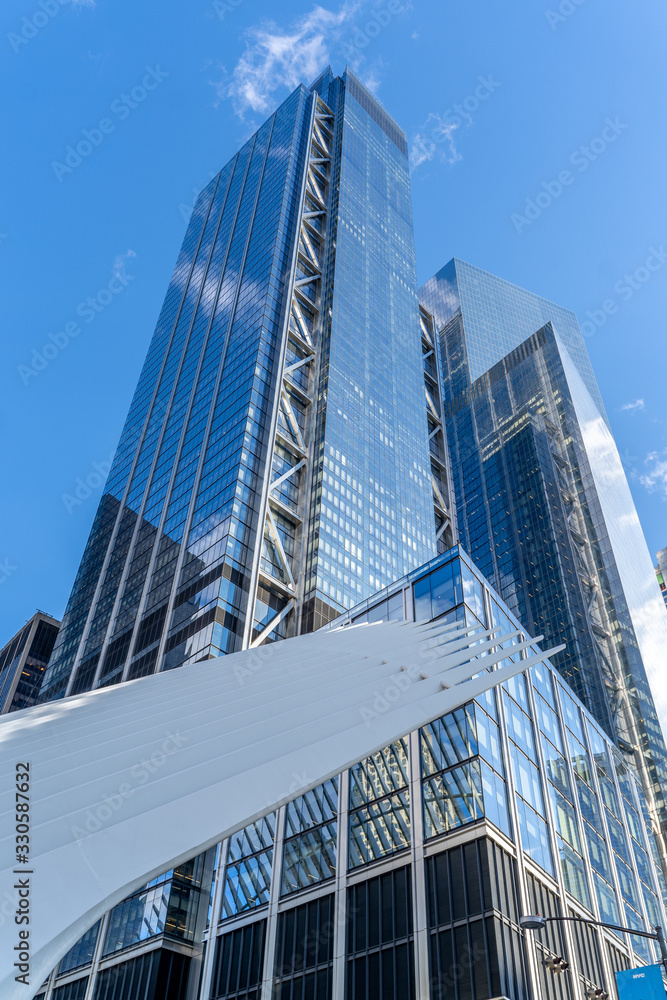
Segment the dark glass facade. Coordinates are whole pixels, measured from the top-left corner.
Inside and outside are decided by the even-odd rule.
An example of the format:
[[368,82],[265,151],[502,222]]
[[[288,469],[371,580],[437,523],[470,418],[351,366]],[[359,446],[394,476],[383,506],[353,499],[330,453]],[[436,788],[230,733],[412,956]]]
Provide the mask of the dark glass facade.
[[616,447],[608,427],[575,314],[455,259],[421,289],[421,300],[437,316],[445,396],[444,413],[452,459],[460,541],[511,609],[533,634],[543,634],[548,644],[567,643],[567,647],[553,662],[609,735],[638,760],[656,817],[667,831],[664,790],[667,785],[667,754],[647,676],[658,679],[662,670],[659,648],[667,638],[667,624],[655,586],[652,567]]
[[[439,412],[438,385],[431,386],[434,417],[427,416],[422,325],[417,295],[407,149],[404,134],[351,73],[337,79],[327,69],[310,90],[299,86],[203,191],[197,200],[72,592],[40,697],[47,700],[104,686],[317,627],[437,553],[436,530],[445,539],[444,513],[434,520],[433,463],[439,460],[442,494],[448,496],[444,443],[429,437]],[[426,362],[432,377],[438,360]]]
[[26,624],[0,651],[0,715],[30,707],[36,704],[47,665],[53,650],[60,626],[60,622],[50,616],[38,611]]

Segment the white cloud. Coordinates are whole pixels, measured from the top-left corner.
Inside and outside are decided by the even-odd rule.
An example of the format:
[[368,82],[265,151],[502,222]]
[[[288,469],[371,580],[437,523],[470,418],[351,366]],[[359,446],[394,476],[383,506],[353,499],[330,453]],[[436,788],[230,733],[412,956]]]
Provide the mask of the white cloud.
[[645,409],[645,403],[644,399],[636,399],[635,401],[626,403],[621,406],[621,411],[628,411],[632,412]]
[[233,72],[231,78],[216,85],[220,98],[232,98],[236,113],[242,117],[248,110],[259,113],[267,113],[274,105],[273,95],[281,86],[293,90],[300,82],[313,80],[330,60],[331,42],[339,42],[341,27],[351,20],[362,4],[346,0],[337,11],[331,11],[317,5],[307,14],[297,19],[289,29],[282,29],[273,21],[264,22],[246,32],[246,47]]
[[647,455],[644,464],[648,466],[648,471],[639,477],[641,483],[650,492],[658,492],[663,495],[663,499],[667,499],[667,451],[659,452],[654,451]]
[[424,124],[415,135],[412,140],[410,151],[410,162],[413,170],[422,164],[437,158],[445,162],[452,164],[462,159],[461,154],[457,151],[454,140],[456,130],[459,128],[459,124],[443,119],[438,113],[431,113]]
[[126,261],[137,256],[133,250],[129,249],[126,253],[117,255],[114,260],[112,266],[112,272],[115,276],[125,273],[125,269]]

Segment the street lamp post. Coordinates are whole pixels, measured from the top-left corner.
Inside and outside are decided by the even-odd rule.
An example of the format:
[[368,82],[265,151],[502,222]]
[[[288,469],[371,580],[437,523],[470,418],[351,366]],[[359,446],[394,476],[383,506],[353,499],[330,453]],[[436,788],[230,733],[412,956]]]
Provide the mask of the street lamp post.
[[537,914],[531,914],[520,917],[519,924],[524,929],[533,931],[543,929],[547,922],[557,922],[572,921],[605,928],[658,941],[661,954],[661,963],[667,973],[667,948],[662,927],[656,926],[654,932],[642,931],[609,923],[576,916],[544,916]]

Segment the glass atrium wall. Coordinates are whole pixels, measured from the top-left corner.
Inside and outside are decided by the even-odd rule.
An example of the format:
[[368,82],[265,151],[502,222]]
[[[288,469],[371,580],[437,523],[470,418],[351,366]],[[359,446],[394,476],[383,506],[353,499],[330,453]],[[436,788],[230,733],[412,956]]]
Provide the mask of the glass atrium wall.
[[[464,997],[482,1000],[501,995],[517,1000],[543,994],[551,1000],[571,1000],[592,988],[615,994],[614,970],[655,961],[652,942],[595,929],[556,928],[543,935],[522,935],[518,915],[528,912],[575,914],[647,929],[664,922],[667,891],[657,860],[653,830],[637,773],[547,661],[368,758],[233,836],[219,847],[210,895],[201,976],[201,1000],[261,996],[370,999],[378,995],[399,1000]],[[504,635],[522,627],[463,552],[456,547],[351,611],[331,627],[384,619],[457,620],[481,631],[499,625]],[[138,930],[169,919],[162,880],[136,894],[144,924],[125,902],[104,919],[107,944],[91,966],[96,978],[138,962],[152,942]],[[566,957],[573,969],[561,978],[547,972],[543,961],[554,953]],[[80,963],[94,950],[87,935],[73,951]],[[187,940],[187,906],[178,906],[182,940]],[[68,972],[68,981],[92,975],[90,964]],[[508,659],[513,646],[525,638],[522,632],[505,643]],[[62,967],[50,987],[63,982]]]

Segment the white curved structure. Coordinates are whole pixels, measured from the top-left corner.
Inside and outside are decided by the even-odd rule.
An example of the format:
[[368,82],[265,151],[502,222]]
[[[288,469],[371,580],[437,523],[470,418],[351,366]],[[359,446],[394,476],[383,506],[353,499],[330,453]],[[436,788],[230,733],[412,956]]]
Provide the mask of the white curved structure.
[[[0,720],[1,800],[3,816],[14,817],[16,763],[30,763],[31,863],[17,863],[14,823],[5,823],[0,843],[2,878],[0,995],[6,1000],[30,999],[62,956],[103,913],[153,877],[181,863],[380,748],[458,706],[554,652],[535,655],[471,679],[474,671],[500,663],[507,650],[469,660],[518,634],[475,633],[458,623],[443,626],[402,622],[367,624],[318,632],[12,714]],[[30,987],[15,980],[19,925],[14,924],[19,879],[29,879]],[[307,783],[294,790],[294,773],[307,774]],[[533,640],[512,647],[512,653],[533,644]]]

